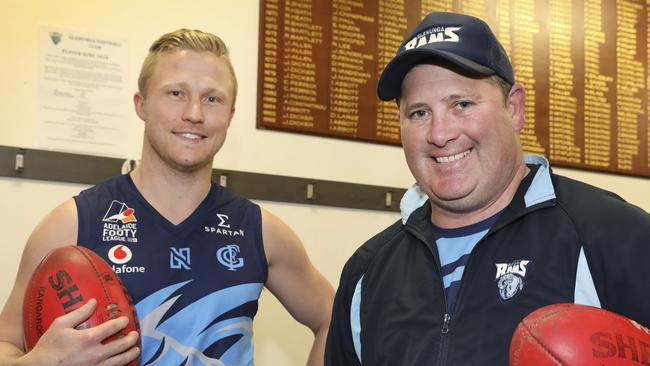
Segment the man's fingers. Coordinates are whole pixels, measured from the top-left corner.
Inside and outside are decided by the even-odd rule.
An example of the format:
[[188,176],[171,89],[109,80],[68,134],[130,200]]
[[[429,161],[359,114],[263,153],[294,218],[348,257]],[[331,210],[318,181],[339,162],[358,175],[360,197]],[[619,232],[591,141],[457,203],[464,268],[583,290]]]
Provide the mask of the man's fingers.
[[140,354],[140,349],[137,347],[132,347],[127,351],[116,355],[106,360],[105,365],[110,366],[121,366],[126,365],[130,362],[136,359]]
[[96,340],[101,341],[109,337],[114,335],[123,329],[128,325],[129,319],[124,316],[118,318],[110,320],[86,330],[91,333],[91,337]]
[[91,299],[82,306],[65,315],[62,316],[54,320],[53,325],[57,324],[63,327],[72,328],[77,326],[85,321],[91,316],[95,309],[97,302],[94,298]]
[[102,346],[103,348],[103,352],[106,356],[106,359],[113,358],[111,361],[119,360],[119,365],[123,365],[134,359],[140,352],[138,347],[136,347],[139,336],[138,332],[132,331],[126,336],[117,338]]

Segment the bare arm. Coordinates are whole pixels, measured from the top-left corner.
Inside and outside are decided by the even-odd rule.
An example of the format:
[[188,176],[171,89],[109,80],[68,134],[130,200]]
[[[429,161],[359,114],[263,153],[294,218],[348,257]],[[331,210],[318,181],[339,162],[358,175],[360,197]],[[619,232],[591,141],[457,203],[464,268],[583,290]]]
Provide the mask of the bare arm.
[[98,364],[107,365],[123,365],[138,355],[139,349],[132,347],[137,340],[137,332],[106,345],[101,344],[102,340],[124,328],[127,324],[125,318],[115,319],[93,328],[82,330],[77,330],[73,328],[87,319],[94,310],[96,302],[92,300],[80,308],[64,316],[57,318],[32,351],[25,353],[23,342],[22,309],[23,295],[30,277],[35,268],[49,251],[60,246],[76,244],[77,236],[77,213],[74,200],[70,199],[53,210],[33,231],[24,249],[15,283],[0,316],[0,365],[93,365]]
[[334,291],[331,285],[311,263],[301,242],[295,233],[282,221],[267,211],[262,210],[263,233],[265,251],[269,265],[269,272],[266,286],[279,300],[294,318],[311,329],[316,335],[307,365],[312,366],[323,366],[325,342],[330,320]]

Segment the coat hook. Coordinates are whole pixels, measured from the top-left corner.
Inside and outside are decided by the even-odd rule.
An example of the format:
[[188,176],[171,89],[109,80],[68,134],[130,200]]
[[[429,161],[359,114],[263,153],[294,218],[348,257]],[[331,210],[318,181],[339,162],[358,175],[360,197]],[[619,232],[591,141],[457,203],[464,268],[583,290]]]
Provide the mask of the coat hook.
[[121,167],[121,174],[127,174],[134,170],[137,166],[138,165],[138,161],[133,159],[126,159],[123,163]]
[[16,153],[15,160],[15,171],[18,172],[22,172],[24,169],[24,150],[20,150]]
[[385,206],[388,207],[392,207],[393,200],[392,199],[392,192],[386,192],[385,195]]

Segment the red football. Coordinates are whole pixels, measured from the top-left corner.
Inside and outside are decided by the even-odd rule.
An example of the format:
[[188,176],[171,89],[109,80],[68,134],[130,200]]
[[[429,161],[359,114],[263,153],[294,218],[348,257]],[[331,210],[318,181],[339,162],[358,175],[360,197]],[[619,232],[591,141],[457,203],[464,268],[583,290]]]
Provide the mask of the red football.
[[[36,268],[27,286],[23,303],[23,321],[25,348],[30,351],[56,318],[77,309],[93,297],[97,300],[96,309],[89,319],[76,328],[83,329],[98,325],[111,319],[126,315],[130,320],[129,325],[119,333],[106,339],[104,343],[109,342],[115,338],[127,335],[130,331],[139,330],[137,316],[131,298],[110,266],[100,257],[89,249],[79,246],[63,246],[51,251]],[[137,365],[136,359],[128,365]]]
[[566,303],[546,306],[534,311],[522,320],[514,332],[510,347],[510,366],[538,366],[553,365],[576,366],[601,366],[650,365],[650,330],[623,316],[595,307]]

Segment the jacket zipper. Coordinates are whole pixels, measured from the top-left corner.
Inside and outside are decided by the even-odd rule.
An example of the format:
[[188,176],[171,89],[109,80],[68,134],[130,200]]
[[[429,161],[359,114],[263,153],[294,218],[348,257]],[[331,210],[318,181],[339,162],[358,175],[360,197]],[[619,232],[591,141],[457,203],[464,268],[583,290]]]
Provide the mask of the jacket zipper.
[[446,365],[448,352],[447,350],[449,341],[449,336],[448,336],[451,319],[452,319],[451,314],[445,312],[443,319],[443,324],[441,329],[441,333],[439,351],[437,359],[436,365]]
[[445,313],[444,316],[443,321],[443,325],[441,331],[442,334],[447,334],[449,331],[449,324],[451,319],[451,315],[449,313]]
[[[450,324],[452,318],[451,314],[447,312],[447,299],[443,290],[442,292],[444,309],[443,324],[441,328],[441,333],[439,349],[436,365],[445,365],[447,356],[448,332],[449,334]],[[442,277],[440,276],[441,268],[440,262],[436,252],[428,245],[426,244],[426,240],[417,230],[411,233],[418,238],[425,246],[429,251],[434,258],[436,264],[436,268],[438,272],[438,277],[440,281],[443,288],[445,287],[442,283]]]

